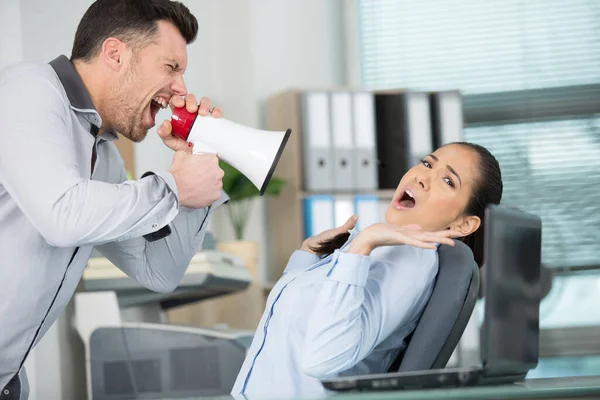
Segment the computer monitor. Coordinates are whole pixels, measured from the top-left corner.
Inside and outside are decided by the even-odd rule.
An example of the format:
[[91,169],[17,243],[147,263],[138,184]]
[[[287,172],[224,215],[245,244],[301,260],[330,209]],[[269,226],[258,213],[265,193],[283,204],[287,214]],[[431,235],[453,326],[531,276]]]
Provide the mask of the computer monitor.
[[489,206],[486,211],[484,262],[484,320],[481,333],[481,359],[487,375],[507,375],[524,374],[537,366],[539,350],[539,306],[541,299],[541,286],[540,281],[541,259],[542,222],[538,216],[505,206]]

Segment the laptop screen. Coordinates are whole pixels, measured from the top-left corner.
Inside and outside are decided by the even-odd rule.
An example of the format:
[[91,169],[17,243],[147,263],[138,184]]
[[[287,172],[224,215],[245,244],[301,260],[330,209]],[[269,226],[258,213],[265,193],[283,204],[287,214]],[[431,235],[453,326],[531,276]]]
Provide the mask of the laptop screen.
[[504,207],[493,206],[488,208],[486,217],[484,261],[485,315],[481,337],[481,357],[487,372],[494,374],[516,374],[525,372],[537,366],[539,350],[539,306],[541,298],[540,272],[541,264],[541,220],[536,216]]

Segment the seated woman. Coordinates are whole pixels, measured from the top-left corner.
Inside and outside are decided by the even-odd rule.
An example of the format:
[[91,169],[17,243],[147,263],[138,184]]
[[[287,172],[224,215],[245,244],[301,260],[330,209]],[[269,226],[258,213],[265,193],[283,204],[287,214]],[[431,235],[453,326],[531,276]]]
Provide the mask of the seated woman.
[[353,229],[357,218],[353,216],[345,225],[306,239],[301,248],[293,253],[283,274],[270,293],[265,310],[232,391],[233,396],[258,397],[315,397],[326,394],[319,380],[332,376],[369,374],[385,372],[404,345],[404,339],[414,329],[431,293],[438,268],[437,246],[441,244],[454,245],[452,238],[460,238],[472,249],[476,262],[481,266],[483,254],[483,219],[486,205],[500,203],[503,187],[498,161],[484,147],[468,143],[456,143],[443,146],[407,172],[401,180],[385,215],[385,222],[372,225],[359,232]]

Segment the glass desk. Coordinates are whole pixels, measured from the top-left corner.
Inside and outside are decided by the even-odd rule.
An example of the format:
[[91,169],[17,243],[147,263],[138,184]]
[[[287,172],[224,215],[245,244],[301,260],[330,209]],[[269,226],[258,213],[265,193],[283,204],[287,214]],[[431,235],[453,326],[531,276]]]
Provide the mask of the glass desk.
[[[418,390],[387,392],[357,392],[333,393],[329,395],[328,400],[398,400],[402,399],[419,400],[430,399],[451,400],[474,399],[549,399],[558,400],[575,399],[600,399],[600,376],[592,376],[590,377],[578,377],[533,379],[517,384],[508,385],[453,388]],[[271,398],[267,397],[217,396],[219,397],[202,397],[202,399],[213,400],[266,400],[277,399],[276,395]],[[188,399],[171,399],[174,400],[197,400],[201,398],[190,398]]]

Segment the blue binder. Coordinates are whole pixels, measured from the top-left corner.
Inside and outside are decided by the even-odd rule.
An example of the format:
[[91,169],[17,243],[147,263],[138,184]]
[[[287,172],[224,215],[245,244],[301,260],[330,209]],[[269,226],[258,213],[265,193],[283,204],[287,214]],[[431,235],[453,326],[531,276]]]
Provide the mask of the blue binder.
[[317,235],[325,230],[330,229],[335,227],[335,210],[334,197],[329,195],[311,195],[303,199],[304,219],[304,238]]

